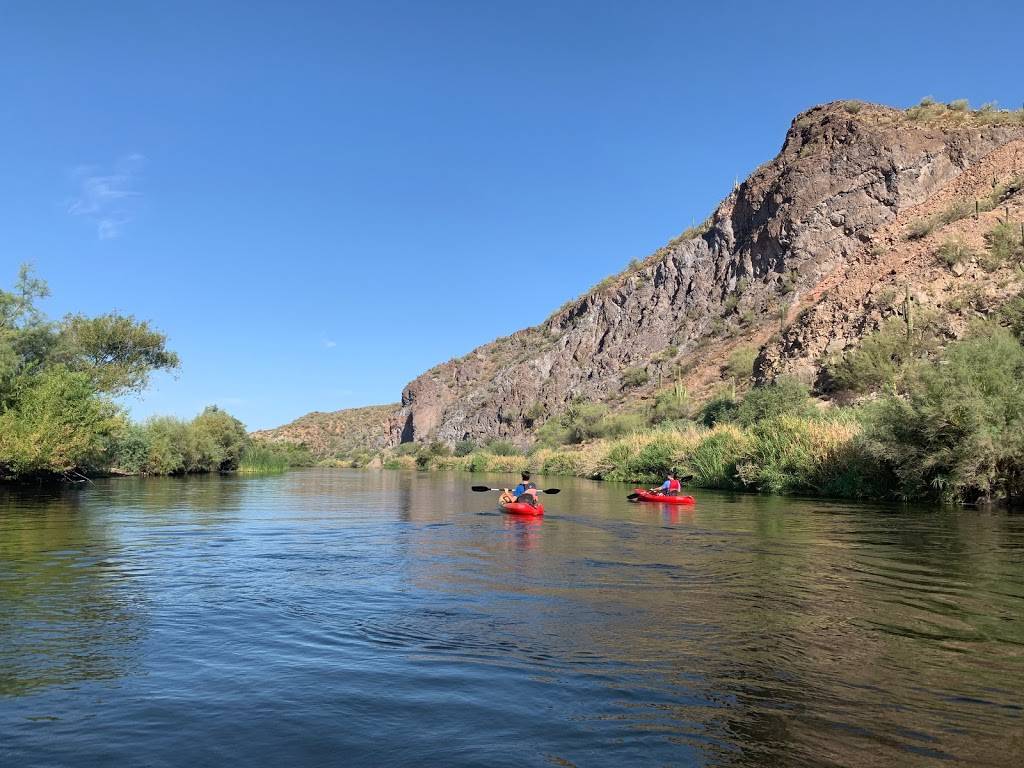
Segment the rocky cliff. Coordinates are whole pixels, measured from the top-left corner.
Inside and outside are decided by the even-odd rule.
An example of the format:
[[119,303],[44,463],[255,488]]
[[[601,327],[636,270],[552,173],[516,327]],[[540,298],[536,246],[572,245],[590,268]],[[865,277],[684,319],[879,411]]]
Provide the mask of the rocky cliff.
[[[400,407],[388,414],[385,442],[509,439],[524,444],[536,425],[579,397],[626,407],[648,397],[668,380],[682,378],[698,395],[714,386],[727,353],[738,344],[755,344],[760,350],[754,369],[762,381],[786,372],[819,381],[822,357],[855,343],[893,310],[893,291],[912,292],[915,300],[939,307],[968,282],[1008,291],[1015,279],[972,267],[956,275],[935,262],[934,234],[908,240],[909,224],[985,195],[1024,171],[1024,119],[1020,113],[972,112],[932,104],[905,111],[855,102],[838,102],[811,109],[794,119],[778,156],[755,171],[723,201],[700,231],[685,234],[552,314],[544,323],[475,349],[466,356],[432,368],[404,388]],[[951,222],[977,241],[995,211]],[[1015,215],[1022,201],[1011,188],[1006,215]]]

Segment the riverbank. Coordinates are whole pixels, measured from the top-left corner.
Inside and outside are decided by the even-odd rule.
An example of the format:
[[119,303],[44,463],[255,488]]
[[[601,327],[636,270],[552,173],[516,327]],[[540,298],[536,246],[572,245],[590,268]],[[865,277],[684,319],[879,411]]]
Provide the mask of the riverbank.
[[426,447],[415,454],[395,452],[382,460],[383,467],[427,470],[516,473],[527,470],[553,475],[646,484],[659,482],[673,469],[692,478],[688,485],[698,488],[749,491],[787,495],[809,495],[861,499],[873,499],[890,497],[894,483],[891,473],[867,450],[862,424],[848,413],[814,419],[783,415],[746,428],[725,423],[708,428],[693,424],[667,426],[636,432],[617,439],[599,439],[576,446],[539,448],[526,454],[498,455],[482,449],[462,456],[446,455],[441,449]]

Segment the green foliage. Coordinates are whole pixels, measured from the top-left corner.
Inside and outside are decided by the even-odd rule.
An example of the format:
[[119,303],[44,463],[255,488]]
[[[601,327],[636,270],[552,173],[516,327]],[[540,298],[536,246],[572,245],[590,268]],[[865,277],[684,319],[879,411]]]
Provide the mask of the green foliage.
[[994,271],[1010,261],[1019,261],[1024,260],[1024,236],[1021,232],[1020,226],[1007,222],[1001,222],[984,235],[988,249],[988,258],[980,263],[989,271]]
[[621,376],[622,386],[624,389],[633,388],[641,386],[649,381],[649,374],[644,368],[634,367],[624,369]]
[[565,412],[558,417],[547,422],[537,431],[537,437],[540,444],[549,446],[581,443],[591,439],[616,437],[631,432],[644,426],[645,420],[640,414],[630,413],[611,414],[607,405],[576,400],[569,404]]
[[909,225],[906,234],[907,239],[912,240],[922,239],[933,231],[946,225],[965,218],[974,213],[974,204],[967,201],[957,201],[946,209],[929,217],[916,220]]
[[752,389],[743,399],[736,410],[735,421],[742,426],[749,426],[765,419],[786,414],[808,417],[814,414],[816,410],[807,387],[793,377],[780,377],[770,384]]
[[578,457],[567,453],[557,453],[551,455],[546,458],[542,466],[542,474],[549,475],[578,476],[582,470],[582,464]]
[[730,423],[736,421],[736,417],[739,403],[732,393],[720,393],[705,403],[698,416],[698,421],[705,426],[712,427],[721,423]]
[[852,438],[855,431],[840,422],[814,421],[791,415],[784,415],[765,419],[752,426],[749,431],[749,444],[737,468],[738,474],[744,483],[767,493],[859,497],[878,495],[880,490],[879,481],[885,474],[860,441]]
[[874,456],[891,467],[897,480],[899,493],[905,498],[931,497],[970,502],[991,499],[1019,500],[1024,494],[1024,361],[1024,349],[1008,330],[988,324],[977,327],[969,338],[949,346],[939,365],[922,366],[906,397],[889,396],[874,412],[868,432],[869,444]]
[[737,347],[730,353],[725,367],[727,375],[738,384],[746,384],[752,380],[754,364],[758,354],[758,349],[751,345],[742,345]]
[[663,479],[668,472],[674,469],[678,459],[678,445],[668,435],[660,436],[645,445],[636,453],[630,452],[626,446],[614,446],[606,458],[606,462],[611,468],[603,475],[606,480],[652,482]]
[[859,393],[865,393],[902,387],[908,374],[915,363],[936,353],[941,343],[941,331],[934,316],[923,314],[910,330],[904,318],[889,318],[877,332],[864,338],[858,347],[849,351],[827,367],[828,372],[838,389]]
[[521,453],[512,443],[506,440],[491,440],[486,444],[485,449],[487,452],[495,456],[513,456]]
[[670,388],[657,392],[655,395],[650,418],[651,423],[658,424],[663,422],[688,419],[691,407],[689,391],[680,381]]
[[115,395],[141,391],[147,386],[151,372],[160,370],[169,371],[178,367],[179,361],[177,354],[166,350],[166,336],[154,330],[144,321],[140,322],[131,317],[111,313],[92,318],[79,315],[69,315],[60,323],[58,348],[55,353],[56,357],[70,368],[81,371],[89,375],[97,391]]
[[210,467],[210,470],[227,471],[238,469],[243,452],[250,446],[251,442],[244,425],[240,421],[216,406],[209,406],[193,420],[191,427],[196,433],[196,442],[204,448],[203,464]]
[[33,376],[22,376],[15,386],[14,404],[0,414],[0,477],[11,477],[54,474],[67,475],[77,470],[94,467],[101,463],[109,441],[124,424],[119,409],[96,394],[88,377],[84,374],[70,371],[62,366],[53,366]]
[[546,410],[541,402],[535,402],[524,412],[523,416],[524,420],[528,426],[532,426],[546,415]]
[[279,474],[288,470],[289,462],[286,454],[276,449],[275,445],[270,443],[259,443],[247,447],[242,454],[238,470],[244,474]]
[[434,441],[429,444],[420,446],[415,457],[416,464],[419,469],[428,469],[434,461],[440,458],[444,458],[452,455],[452,451],[446,443],[439,441]]
[[1024,343],[1024,293],[1021,293],[1006,303],[1000,310],[1000,315],[1002,320],[1021,343]]
[[742,431],[734,429],[715,431],[699,442],[686,459],[685,465],[689,473],[694,475],[693,484],[699,487],[725,489],[740,489],[744,487],[738,475],[738,462],[744,457],[748,441]]
[[[142,390],[154,370],[171,370],[178,365],[178,357],[166,349],[166,338],[143,322],[114,314],[91,318],[72,314],[59,323],[50,322],[39,309],[36,302],[49,294],[46,284],[23,265],[12,290],[0,292],[0,477],[64,475],[100,470],[118,462],[141,472],[149,458],[149,443],[145,428],[129,428],[109,396]],[[188,455],[222,456],[224,461],[237,461],[237,452],[224,453],[231,445],[211,424],[208,431],[196,433]]]
[[936,253],[936,259],[941,263],[951,268],[959,264],[967,262],[976,257],[976,252],[961,240],[957,239],[946,239],[939,248]]
[[457,457],[461,457],[466,456],[474,452],[477,448],[476,443],[470,440],[458,441],[454,448],[454,455]]

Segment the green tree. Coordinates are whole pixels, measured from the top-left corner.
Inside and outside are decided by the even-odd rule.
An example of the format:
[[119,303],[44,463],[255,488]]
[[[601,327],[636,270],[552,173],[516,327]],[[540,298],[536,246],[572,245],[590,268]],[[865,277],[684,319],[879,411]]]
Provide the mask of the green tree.
[[0,413],[0,475],[9,477],[48,474],[68,474],[76,470],[94,467],[102,462],[109,442],[123,427],[123,418],[118,408],[97,395],[88,376],[56,365],[32,377],[21,377],[15,386],[16,394],[14,406]]
[[58,356],[62,362],[89,375],[98,391],[117,395],[144,390],[148,383],[150,375],[157,370],[172,371],[180,365],[178,355],[166,349],[166,336],[150,327],[146,321],[137,321],[132,317],[112,313],[91,318],[80,315],[69,315],[60,323]]
[[190,423],[191,429],[197,433],[197,439],[208,451],[207,462],[210,471],[231,471],[237,469],[242,455],[251,442],[244,425],[237,419],[215,405],[210,405]]

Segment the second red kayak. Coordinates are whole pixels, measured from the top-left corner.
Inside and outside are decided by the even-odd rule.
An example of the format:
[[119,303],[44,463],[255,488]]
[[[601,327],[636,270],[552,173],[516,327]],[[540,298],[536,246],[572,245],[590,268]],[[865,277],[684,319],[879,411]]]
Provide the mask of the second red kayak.
[[529,516],[539,516],[544,514],[544,508],[542,504],[539,504],[535,507],[528,503],[512,502],[503,503],[499,501],[499,510],[507,514]]
[[654,493],[641,489],[635,489],[634,493],[636,494],[637,500],[642,501],[672,504],[695,504],[696,499],[692,496],[670,496],[658,493]]

